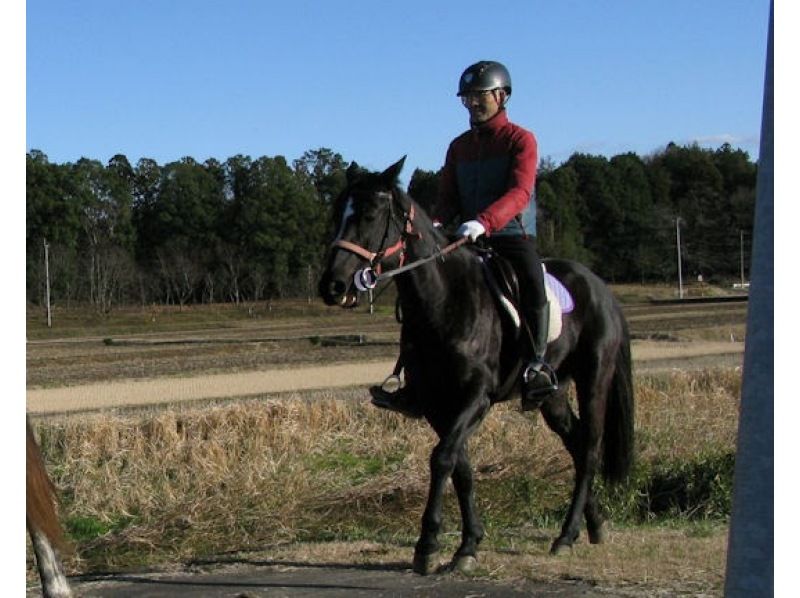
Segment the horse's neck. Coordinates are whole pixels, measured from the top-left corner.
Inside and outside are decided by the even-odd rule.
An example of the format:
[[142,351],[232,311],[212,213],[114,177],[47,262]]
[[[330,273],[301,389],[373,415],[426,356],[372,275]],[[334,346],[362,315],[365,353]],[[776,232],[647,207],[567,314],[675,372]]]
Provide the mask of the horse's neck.
[[[406,316],[423,320],[427,325],[448,327],[447,314],[448,306],[451,302],[468,300],[461,292],[465,282],[471,279],[470,273],[477,265],[476,261],[473,265],[474,256],[463,248],[459,248],[436,259],[428,262],[397,279],[398,294]],[[422,238],[409,242],[407,258],[409,262],[427,258],[445,248],[450,242],[443,236],[431,230],[428,234],[423,233]],[[456,297],[456,293],[463,296]]]

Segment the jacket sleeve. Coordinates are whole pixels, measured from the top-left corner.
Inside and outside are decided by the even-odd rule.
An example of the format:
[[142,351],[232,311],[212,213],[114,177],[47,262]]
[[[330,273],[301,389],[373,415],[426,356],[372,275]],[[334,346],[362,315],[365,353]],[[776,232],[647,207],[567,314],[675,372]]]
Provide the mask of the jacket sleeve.
[[486,209],[478,215],[478,220],[486,227],[488,237],[491,233],[502,229],[512,219],[526,208],[531,199],[534,187],[538,160],[538,153],[537,142],[532,132],[520,128],[514,136],[510,149],[511,161],[506,192],[501,196]]

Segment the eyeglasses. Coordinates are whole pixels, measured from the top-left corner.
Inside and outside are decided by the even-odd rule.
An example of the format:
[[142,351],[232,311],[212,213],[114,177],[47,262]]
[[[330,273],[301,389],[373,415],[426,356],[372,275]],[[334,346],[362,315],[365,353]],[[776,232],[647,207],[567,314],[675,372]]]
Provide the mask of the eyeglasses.
[[493,94],[495,90],[477,90],[463,93],[460,97],[463,104],[467,104],[473,101],[481,101],[484,99],[489,97],[489,95]]

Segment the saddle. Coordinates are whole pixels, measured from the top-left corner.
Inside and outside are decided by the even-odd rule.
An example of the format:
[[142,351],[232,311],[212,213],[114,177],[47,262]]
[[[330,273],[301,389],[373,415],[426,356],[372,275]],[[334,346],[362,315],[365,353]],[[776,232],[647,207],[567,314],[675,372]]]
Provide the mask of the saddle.
[[[482,264],[486,281],[496,300],[501,308],[501,312],[508,317],[516,332],[517,339],[524,328],[519,306],[520,302],[520,295],[519,282],[515,271],[509,262],[489,249],[479,249],[478,258]],[[569,292],[560,281],[546,271],[546,267],[542,263],[546,295],[550,310],[548,336],[547,341],[551,342],[558,338],[562,329],[562,315],[571,312],[574,307],[574,302]]]
[[517,339],[522,329],[522,320],[518,306],[520,302],[520,293],[518,277],[510,263],[489,249],[479,249],[478,258],[482,264],[486,283],[501,308],[501,313],[505,314],[511,321],[516,332]]

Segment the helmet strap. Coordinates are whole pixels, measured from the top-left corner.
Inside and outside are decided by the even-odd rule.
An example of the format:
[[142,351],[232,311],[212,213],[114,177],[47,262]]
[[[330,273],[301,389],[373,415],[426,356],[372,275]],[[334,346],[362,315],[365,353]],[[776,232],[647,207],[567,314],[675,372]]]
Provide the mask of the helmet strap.
[[500,110],[504,110],[509,97],[507,93],[504,89],[498,88],[493,90],[493,94],[495,95],[495,99],[499,106]]

